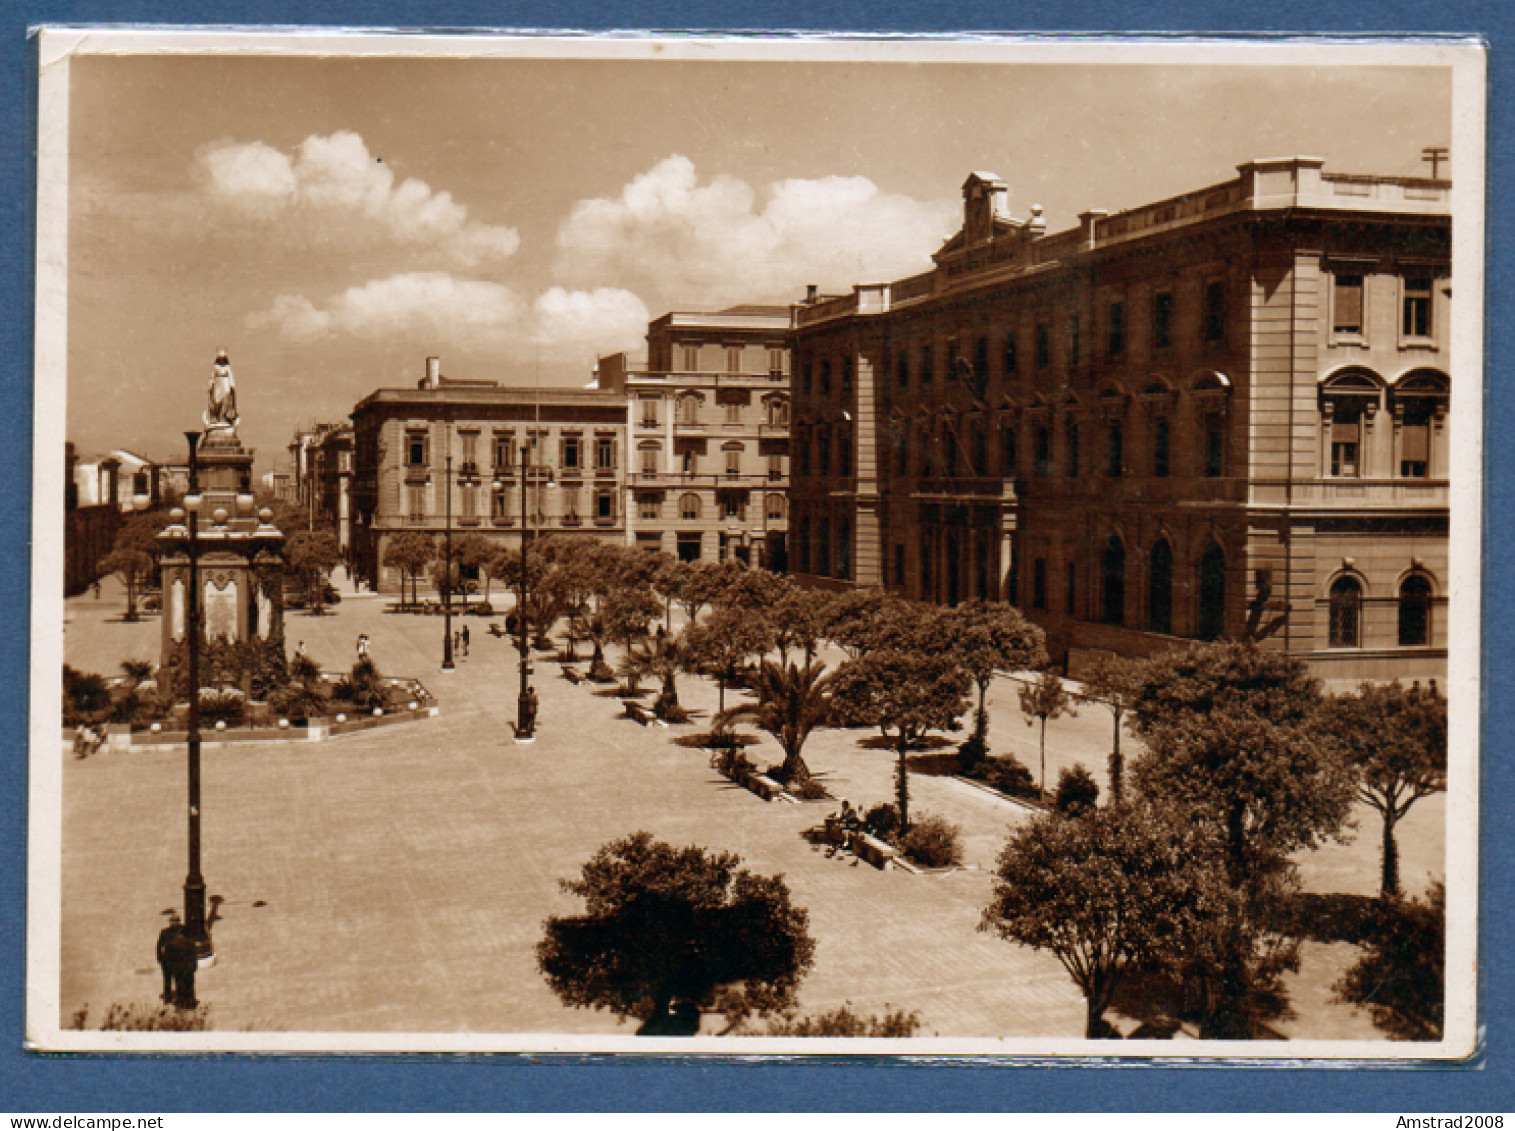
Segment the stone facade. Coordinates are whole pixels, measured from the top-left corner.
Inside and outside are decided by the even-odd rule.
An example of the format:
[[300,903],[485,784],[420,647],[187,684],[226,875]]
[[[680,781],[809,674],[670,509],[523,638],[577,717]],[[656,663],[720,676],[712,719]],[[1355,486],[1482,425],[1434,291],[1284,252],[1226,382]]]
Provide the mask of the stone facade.
[[788,309],[747,305],[713,313],[669,313],[649,324],[647,363],[635,365],[622,353],[599,360],[598,386],[624,397],[630,454],[625,503],[629,543],[670,553],[684,560],[734,560],[776,570],[787,569],[789,457],[789,392]]
[[1182,639],[1254,636],[1307,658],[1322,676],[1338,679],[1439,676],[1446,658],[1450,268],[1449,184],[1443,180],[1328,174],[1316,158],[1246,163],[1234,180],[1114,215],[1086,211],[1076,229],[1048,235],[1037,208],[1024,221],[1010,216],[1004,182],[977,172],[964,183],[964,229],[937,252],[933,271],[839,296],[812,295],[792,309],[795,380],[791,569],[819,586],[874,585],[949,604],[976,596],[1012,600],[1048,629],[1053,655],[1076,663],[1093,650],[1145,655]]
[[[504,546],[519,546],[526,530],[534,537],[560,533],[620,542],[626,539],[624,496],[625,400],[616,394],[592,390],[505,388],[490,382],[460,382],[432,374],[417,389],[378,389],[353,409],[352,552],[356,576],[380,592],[400,592],[400,572],[383,564],[388,543],[401,531],[418,530],[443,536],[450,510],[453,535],[477,531]],[[529,464],[524,524],[520,459],[524,444]]]

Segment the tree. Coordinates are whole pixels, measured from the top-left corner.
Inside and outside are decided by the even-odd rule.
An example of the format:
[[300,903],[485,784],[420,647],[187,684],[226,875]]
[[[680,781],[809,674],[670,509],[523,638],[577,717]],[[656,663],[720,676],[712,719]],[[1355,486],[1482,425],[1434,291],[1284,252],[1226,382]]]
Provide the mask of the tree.
[[988,753],[987,691],[996,673],[1039,668],[1047,662],[1044,631],[1027,621],[1018,610],[1007,604],[972,600],[943,614],[942,625],[950,640],[952,649],[969,672],[976,686],[978,695],[973,738],[963,747],[967,752],[965,770],[969,770]]
[[405,605],[403,581],[408,578],[411,583],[411,604],[417,603],[416,582],[424,573],[435,556],[435,545],[433,536],[418,530],[398,532],[387,544],[382,561],[384,567],[399,569],[402,577],[401,604]]
[[99,567],[106,573],[115,573],[120,577],[125,587],[127,596],[127,608],[123,618],[129,622],[138,621],[137,599],[141,588],[152,577],[154,570],[154,559],[147,553],[139,549],[124,547],[115,549],[100,560]]
[[942,651],[905,651],[887,648],[868,652],[860,658],[847,661],[836,671],[832,685],[832,699],[842,720],[876,726],[890,739],[896,756],[896,794],[902,834],[910,829],[906,755],[931,730],[957,729],[960,717],[969,707],[970,676],[951,653]]
[[861,659],[872,651],[887,648],[906,650],[925,646],[930,631],[942,623],[946,614],[938,606],[903,600],[875,588],[847,591],[837,596],[828,603],[829,620],[826,626],[826,636],[853,660]]
[[833,599],[829,594],[785,582],[766,613],[781,664],[787,664],[790,651],[801,653],[806,663],[813,660],[827,632]]
[[[475,531],[468,531],[453,540],[453,557],[461,574],[477,574],[487,577],[488,563],[499,553],[499,546],[491,539]],[[459,591],[463,593],[466,606],[467,588],[460,584]]]
[[1301,661],[1282,652],[1264,651],[1246,643],[1216,643],[1166,653],[1143,664],[1133,706],[1134,727],[1149,749],[1133,768],[1137,788],[1147,797],[1166,797],[1216,821],[1224,832],[1235,884],[1282,866],[1288,855],[1338,833],[1349,816],[1356,786],[1350,765],[1318,733],[1322,705],[1318,685]]
[[1039,816],[1012,834],[999,857],[991,902],[984,912],[979,927],[1009,941],[1052,951],[1082,991],[1086,1002],[1086,1038],[1109,1035],[1102,1017],[1123,977],[1133,968],[1168,951],[1183,937],[1194,912],[1190,880],[1197,866],[1179,827],[1145,807],[1116,807],[1065,814],[1054,810]]
[[337,537],[327,530],[297,532],[288,539],[285,546],[285,555],[291,571],[297,575],[308,589],[311,613],[318,616],[324,612],[325,600],[324,592],[329,574],[343,560]]
[[1020,708],[1029,727],[1040,721],[1040,777],[1039,788],[1042,794],[1046,793],[1045,737],[1047,721],[1066,715],[1075,717],[1076,713],[1072,700],[1063,685],[1061,669],[1052,667],[1043,670],[1035,681],[1021,686],[1019,693]]
[[702,623],[691,622],[683,631],[684,648],[691,664],[714,671],[718,682],[718,716],[725,711],[724,697],[727,685],[735,679],[741,666],[751,657],[767,652],[771,646],[770,630],[763,618],[753,617],[732,609],[718,609]]
[[1407,690],[1397,681],[1387,685],[1363,684],[1355,695],[1333,698],[1326,703],[1325,726],[1331,739],[1357,769],[1357,797],[1374,808],[1382,817],[1381,894],[1386,899],[1400,895],[1398,856],[1395,827],[1419,797],[1445,791],[1447,784],[1447,704],[1435,691],[1422,692],[1417,686]]
[[762,662],[755,688],[756,702],[739,705],[724,713],[716,725],[727,726],[736,721],[751,721],[778,741],[786,756],[778,774],[782,784],[802,784],[810,779],[811,773],[802,756],[803,746],[814,729],[828,725],[831,715],[830,689],[836,673],[827,673],[823,664],[809,662],[802,668],[793,663],[782,664],[766,659]]
[[677,687],[677,675],[685,666],[687,659],[681,638],[663,634],[654,637],[642,652],[635,657],[638,676],[647,675],[660,680],[660,692],[653,708],[656,717],[671,722],[687,722],[688,716],[679,703]]
[[753,615],[765,615],[790,584],[785,579],[766,570],[749,567],[735,560],[729,559],[714,565],[712,576],[714,588],[712,603],[718,606],[736,608]]
[[539,968],[553,991],[568,1006],[604,1009],[642,1021],[638,1035],[687,1035],[697,1030],[699,1011],[719,1007],[733,1025],[749,1015],[777,1013],[793,1006],[797,985],[812,966],[814,950],[806,911],[793,905],[782,876],[760,876],[742,868],[739,856],[654,841],[648,832],[638,832],[603,846],[583,867],[579,878],[561,881],[562,889],[585,900],[584,915],[549,917],[536,951]]
[[625,673],[627,677],[627,692],[635,695],[638,670],[636,644],[648,635],[649,625],[663,612],[663,606],[649,588],[637,585],[619,588],[611,594],[604,606],[603,618],[606,634],[622,642],[625,649]]
[[1427,900],[1392,901],[1381,904],[1373,935],[1359,959],[1333,987],[1339,1001],[1367,1006],[1376,1025],[1396,1040],[1438,1041],[1443,1035],[1445,986],[1445,887],[1439,882],[1431,887]]
[[1108,708],[1113,716],[1113,743],[1108,765],[1111,798],[1118,805],[1122,799],[1124,762],[1120,744],[1124,717],[1134,706],[1139,685],[1140,661],[1109,655],[1101,655],[1091,662],[1083,677],[1083,691],[1078,698],[1085,702],[1096,702]]
[[1071,769],[1065,768],[1060,772],[1054,803],[1058,811],[1070,815],[1096,808],[1099,794],[1098,784],[1082,764],[1075,764]]
[[696,624],[700,611],[715,601],[726,581],[724,572],[718,563],[703,561],[684,563],[684,568],[678,572],[677,600],[685,612],[690,625]]

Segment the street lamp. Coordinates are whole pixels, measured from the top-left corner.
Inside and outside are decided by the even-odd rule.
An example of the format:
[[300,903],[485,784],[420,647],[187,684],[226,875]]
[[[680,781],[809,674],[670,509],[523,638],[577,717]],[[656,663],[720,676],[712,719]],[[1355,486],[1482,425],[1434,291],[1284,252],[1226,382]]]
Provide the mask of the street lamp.
[[521,476],[521,543],[519,596],[517,607],[519,664],[519,678],[518,715],[516,733],[516,742],[528,742],[534,740],[535,712],[529,681],[530,667],[528,618],[526,608],[529,597],[528,562],[528,475],[533,472],[544,472],[547,486],[553,483],[551,466],[544,467],[529,465],[527,446],[521,448],[520,468]]
[[451,573],[453,566],[451,543],[451,506],[452,458],[449,453],[445,459],[445,500],[444,555],[442,574],[442,588],[444,623],[444,641],[442,671],[454,671],[450,597],[452,585]]
[[200,863],[200,767],[201,745],[200,722],[200,602],[198,560],[198,512],[203,503],[199,490],[197,451],[202,432],[185,431],[189,451],[188,470],[188,491],[185,501],[189,574],[186,627],[189,691],[187,728],[188,768],[188,870],[184,885],[184,934],[194,942],[199,958],[212,957],[213,949],[205,917],[206,889]]

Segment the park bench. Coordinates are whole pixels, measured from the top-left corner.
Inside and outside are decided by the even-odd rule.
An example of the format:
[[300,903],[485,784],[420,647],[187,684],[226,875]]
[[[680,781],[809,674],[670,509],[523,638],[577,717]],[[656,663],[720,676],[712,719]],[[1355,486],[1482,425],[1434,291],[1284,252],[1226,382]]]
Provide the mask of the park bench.
[[867,833],[859,833],[853,837],[853,851],[860,858],[878,868],[883,869],[897,856],[897,850],[881,840]]
[[624,700],[625,716],[637,722],[644,727],[650,724],[653,718],[652,714],[633,700]]
[[561,670],[564,678],[576,685],[584,681],[584,676],[575,668],[567,666],[563,666]]
[[748,775],[743,784],[752,792],[767,801],[771,800],[783,792],[783,787],[767,776],[753,773]]

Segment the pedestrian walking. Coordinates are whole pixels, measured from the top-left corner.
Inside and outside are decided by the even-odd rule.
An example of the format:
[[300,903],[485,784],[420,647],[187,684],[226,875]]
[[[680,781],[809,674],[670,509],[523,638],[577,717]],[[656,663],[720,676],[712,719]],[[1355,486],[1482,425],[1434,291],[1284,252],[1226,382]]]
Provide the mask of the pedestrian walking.
[[195,976],[198,964],[198,957],[195,944],[182,929],[166,942],[165,948],[168,965],[174,984],[174,1002],[177,1008],[187,1010],[195,1009],[198,1004],[195,991]]
[[360,634],[357,639],[357,657],[360,662],[368,659],[369,651],[369,637],[365,634]]
[[468,626],[465,624],[461,630],[461,648],[462,654],[466,657],[469,653],[470,635]]
[[160,932],[156,946],[156,958],[162,974],[163,984],[161,999],[164,1003],[172,1003],[175,999],[174,979],[170,959],[170,944],[182,931],[182,925],[177,911],[170,911],[168,922]]
[[100,582],[97,578],[93,584],[93,598],[98,601],[102,599],[102,591]]

